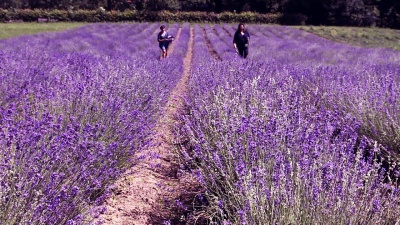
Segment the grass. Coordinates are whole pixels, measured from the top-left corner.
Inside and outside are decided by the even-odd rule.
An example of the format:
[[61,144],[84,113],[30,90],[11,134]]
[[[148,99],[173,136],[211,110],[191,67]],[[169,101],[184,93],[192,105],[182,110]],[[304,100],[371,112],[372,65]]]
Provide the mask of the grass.
[[347,27],[325,26],[296,26],[294,27],[317,35],[336,42],[347,43],[353,45],[365,47],[378,47],[389,48],[394,49],[400,51],[400,30],[386,29],[382,28],[358,27]]
[[59,23],[0,23],[0,39],[10,38],[13,37],[26,34],[34,34],[42,32],[52,32],[59,31],[76,28],[77,27],[85,25],[87,23],[75,23],[61,22]]

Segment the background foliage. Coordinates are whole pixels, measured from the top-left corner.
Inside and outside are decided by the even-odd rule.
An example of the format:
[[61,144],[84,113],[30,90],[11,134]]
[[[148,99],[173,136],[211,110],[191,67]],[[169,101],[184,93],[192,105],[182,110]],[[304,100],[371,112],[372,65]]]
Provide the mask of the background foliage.
[[372,26],[396,28],[400,28],[400,2],[396,0],[256,0],[252,1],[236,0],[132,0],[51,0],[4,0],[0,2],[0,8],[9,10],[16,9],[25,9],[66,10],[70,11],[81,10],[95,10],[104,9],[109,11],[113,10],[120,11],[130,10],[147,11],[155,11],[166,10],[174,12],[182,12],[195,11],[219,13],[226,11],[234,13],[250,12],[265,13],[282,14],[285,21],[294,24],[328,25],[351,26]]
[[268,23],[277,23],[290,24],[294,22],[297,24],[303,24],[300,17],[296,19],[296,15],[291,17],[282,17],[281,14],[264,14],[248,12],[237,14],[229,12],[218,13],[200,12],[194,12],[148,11],[138,11],[134,10],[118,11],[83,10],[70,11],[56,10],[51,10],[49,11],[40,9],[36,10],[27,9],[9,10],[0,10],[0,21],[7,22],[14,22],[19,21],[32,22],[36,21],[41,22],[62,22],[113,22],[136,21],[142,22],[171,21],[205,22],[212,22],[216,23],[223,22]]

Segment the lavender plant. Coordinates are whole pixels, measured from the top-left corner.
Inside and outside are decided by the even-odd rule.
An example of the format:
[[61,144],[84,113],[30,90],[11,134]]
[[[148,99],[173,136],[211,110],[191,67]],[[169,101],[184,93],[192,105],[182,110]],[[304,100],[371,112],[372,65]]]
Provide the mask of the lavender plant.
[[[65,32],[34,35],[5,40],[0,43],[1,66],[0,71],[0,163],[1,167],[0,204],[0,224],[82,224],[89,223],[91,218],[107,210],[98,206],[107,195],[107,189],[120,174],[128,167],[142,159],[137,153],[150,141],[149,136],[168,98],[170,92],[176,84],[182,72],[182,57],[173,57],[169,60],[161,63],[157,57],[159,51],[155,42],[158,24],[96,24]],[[148,51],[142,51],[152,43],[156,47]],[[185,48],[185,39],[177,49]],[[153,40],[149,38],[143,42],[143,37],[154,36]],[[172,26],[178,28],[178,24]]]
[[[204,209],[194,212],[193,224],[199,218],[207,219],[209,224],[399,224],[400,195],[398,180],[390,176],[399,172],[397,167],[384,168],[378,158],[386,143],[365,134],[364,121],[342,103],[357,104],[360,91],[354,93],[355,87],[363,91],[370,90],[362,86],[366,80],[380,80],[382,86],[397,87],[396,78],[382,79],[387,67],[373,67],[373,59],[366,60],[366,65],[362,65],[360,60],[352,68],[346,61],[339,61],[340,55],[334,55],[332,46],[325,43],[316,54],[307,55],[306,47],[300,41],[307,42],[308,35],[293,37],[295,44],[284,46],[291,41],[285,39],[286,31],[270,41],[282,43],[281,53],[270,43],[275,52],[262,58],[244,61],[202,61],[200,56],[194,58],[188,105],[190,113],[181,117],[183,125],[178,133],[182,138],[187,137],[188,143],[180,145],[182,163],[195,175],[206,190],[199,198],[204,201]],[[253,45],[257,54],[266,51],[265,34],[256,30]],[[336,50],[340,54],[344,52],[355,58],[350,46],[343,46]],[[377,69],[381,68],[374,79],[370,76],[360,81],[359,77]],[[195,51],[201,51],[201,37],[197,37],[195,32],[195,39],[200,41],[195,47]],[[323,56],[329,52],[333,55],[329,58]],[[358,49],[354,54],[368,50]],[[286,53],[289,60],[280,57]],[[359,75],[350,73],[361,71]],[[380,59],[375,65],[384,62]],[[349,99],[350,93],[355,95]],[[383,99],[378,97],[375,102]]]
[[383,144],[394,157],[399,159],[399,133],[400,127],[397,115],[399,111],[398,105],[399,81],[398,73],[399,57],[398,52],[389,49],[367,48],[354,47],[329,41],[308,33],[286,27],[277,27],[254,25],[252,41],[253,60],[277,63],[291,64],[293,72],[305,70],[304,74],[309,80],[304,82],[309,91],[314,90],[322,101],[326,102],[325,106],[335,108],[339,105],[343,114],[350,113],[361,122],[361,133]]

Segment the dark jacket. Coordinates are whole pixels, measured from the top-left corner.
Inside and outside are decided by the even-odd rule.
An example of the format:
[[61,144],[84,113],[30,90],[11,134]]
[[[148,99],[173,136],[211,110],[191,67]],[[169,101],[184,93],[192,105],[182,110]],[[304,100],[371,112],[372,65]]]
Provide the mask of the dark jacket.
[[239,30],[238,29],[235,33],[233,41],[233,43],[237,43],[235,44],[240,48],[246,47],[245,46],[245,44],[248,44],[250,36],[250,35],[245,29],[244,34],[243,36]]
[[159,32],[158,34],[158,38],[159,44],[160,46],[165,45],[163,46],[168,46],[169,42],[171,41],[169,40],[168,39],[168,32],[165,32],[165,35],[162,35],[162,32]]

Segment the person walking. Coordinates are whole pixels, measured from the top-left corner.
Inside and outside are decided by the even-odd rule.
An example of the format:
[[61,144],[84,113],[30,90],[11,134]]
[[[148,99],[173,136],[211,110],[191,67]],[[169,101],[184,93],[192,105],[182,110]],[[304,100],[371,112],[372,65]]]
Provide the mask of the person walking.
[[165,59],[167,57],[168,53],[168,49],[169,45],[173,39],[173,37],[169,35],[167,31],[166,30],[164,25],[163,24],[160,28],[161,31],[158,34],[158,38],[159,46],[162,52],[161,53],[161,59]]
[[248,54],[248,50],[249,44],[250,35],[245,28],[245,25],[242,23],[241,22],[238,26],[238,28],[234,35],[233,44],[236,51],[241,57],[246,58]]

